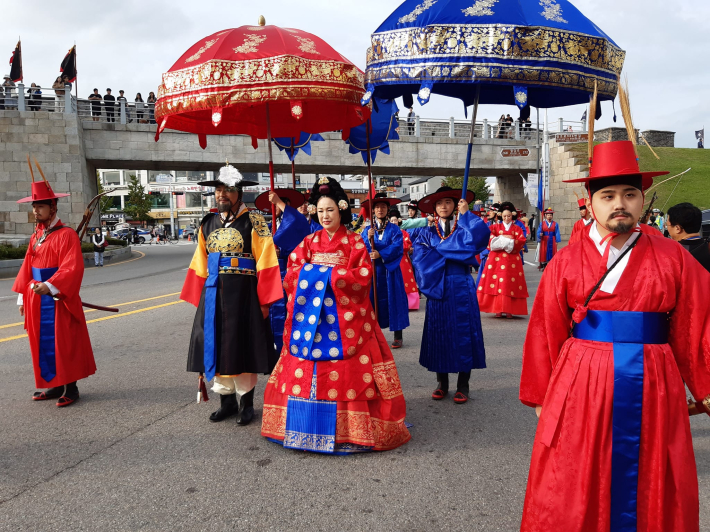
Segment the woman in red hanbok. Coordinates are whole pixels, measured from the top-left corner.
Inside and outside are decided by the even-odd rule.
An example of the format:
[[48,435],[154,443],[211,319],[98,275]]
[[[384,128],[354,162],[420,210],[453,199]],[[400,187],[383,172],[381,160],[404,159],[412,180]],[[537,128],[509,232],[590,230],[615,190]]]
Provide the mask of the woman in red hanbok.
[[322,177],[315,185],[309,200],[318,213],[323,229],[305,238],[290,255],[284,286],[288,297],[283,350],[265,390],[262,435],[288,448],[334,454],[391,450],[409,441],[410,435],[405,424],[406,407],[394,359],[379,326],[369,296],[373,266],[362,237],[347,229],[340,221],[350,219],[350,209],[347,197],[337,181]]
[[501,206],[501,222],[491,225],[490,229],[491,235],[488,248],[489,252],[484,268],[480,276],[480,282],[477,290],[480,312],[493,313],[500,318],[504,313],[507,318],[512,318],[516,315],[527,315],[527,287],[523,270],[523,263],[520,254],[526,243],[527,238],[524,230],[513,222],[512,213],[515,209],[511,202],[503,202]]

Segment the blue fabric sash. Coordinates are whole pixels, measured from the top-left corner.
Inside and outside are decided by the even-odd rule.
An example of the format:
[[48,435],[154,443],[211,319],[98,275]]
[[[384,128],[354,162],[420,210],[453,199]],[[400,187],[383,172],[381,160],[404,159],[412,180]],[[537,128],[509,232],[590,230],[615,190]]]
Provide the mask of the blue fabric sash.
[[614,367],[613,415],[612,430],[612,459],[610,532],[635,532],[637,528],[637,503],[639,458],[642,418],[644,367],[643,344],[664,344],[668,342],[668,319],[666,313],[593,311],[589,310],[585,319],[574,327],[573,336],[578,339],[613,343]]
[[254,259],[241,257],[237,258],[229,257],[222,257],[220,252],[208,253],[208,277],[205,283],[204,324],[204,353],[203,357],[205,378],[209,381],[214,378],[216,371],[216,321],[216,301],[219,275],[220,271],[227,273],[241,273],[255,275],[256,263]]
[[[50,382],[56,375],[55,331],[55,301],[51,295],[42,295],[40,301],[40,320],[39,343],[39,361],[40,375],[46,382]],[[51,278],[58,270],[58,268],[34,268],[33,266],[32,271],[33,279],[38,282],[44,282]]]
[[337,301],[330,283],[332,267],[306,264],[301,270],[295,295],[296,299],[294,303],[290,344],[290,353],[294,356],[307,360],[315,361],[322,360],[342,360],[344,356],[337,310]]

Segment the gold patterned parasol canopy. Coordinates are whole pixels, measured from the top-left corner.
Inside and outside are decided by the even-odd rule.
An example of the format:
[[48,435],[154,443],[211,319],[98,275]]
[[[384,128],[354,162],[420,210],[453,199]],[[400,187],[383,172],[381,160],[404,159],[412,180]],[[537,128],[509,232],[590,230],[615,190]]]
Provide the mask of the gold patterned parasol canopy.
[[156,120],[159,124],[156,140],[165,128],[199,134],[201,146],[206,146],[206,135],[249,134],[253,140],[267,138],[267,107],[270,118],[271,137],[299,137],[301,132],[312,133],[349,129],[364,123],[371,111],[360,103],[364,93],[364,74],[352,63],[317,36],[300,30],[269,25],[256,25],[224,30],[202,39],[186,51],[162,78],[155,110]]

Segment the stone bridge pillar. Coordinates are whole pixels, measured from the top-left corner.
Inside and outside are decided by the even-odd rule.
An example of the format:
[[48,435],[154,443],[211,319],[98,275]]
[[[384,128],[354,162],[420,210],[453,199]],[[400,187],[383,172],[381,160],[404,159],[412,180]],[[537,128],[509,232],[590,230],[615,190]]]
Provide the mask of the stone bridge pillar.
[[522,180],[519,175],[512,175],[514,176],[496,177],[496,189],[494,197],[495,202],[509,201],[513,203],[516,209],[520,209],[524,212],[530,213],[534,211],[524,194],[524,189]]
[[[31,179],[26,156],[39,162],[54,191],[72,195],[58,201],[59,215],[63,222],[75,227],[80,223],[86,205],[97,192],[96,169],[86,161],[84,152],[83,131],[76,114],[69,114],[44,111],[31,112],[9,111],[0,111],[0,233],[31,234],[34,230],[34,221],[31,211],[31,204],[17,204],[16,200],[30,195]],[[35,167],[35,179],[40,180],[41,176]],[[99,224],[96,215],[91,225]]]

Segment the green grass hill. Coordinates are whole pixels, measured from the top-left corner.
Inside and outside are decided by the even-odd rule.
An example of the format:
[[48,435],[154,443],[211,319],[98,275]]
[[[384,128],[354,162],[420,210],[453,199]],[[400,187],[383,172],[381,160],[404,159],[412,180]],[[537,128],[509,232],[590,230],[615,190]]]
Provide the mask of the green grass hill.
[[692,168],[689,172],[678,178],[673,179],[653,189],[658,192],[658,199],[654,205],[665,212],[673,205],[683,202],[690,202],[702,210],[710,208],[710,150],[706,149],[671,148],[653,148],[661,159],[657,161],[646,145],[640,145],[638,149],[639,157],[639,164],[642,171],[670,171],[669,175],[654,178],[654,183],[658,183],[687,169]]

